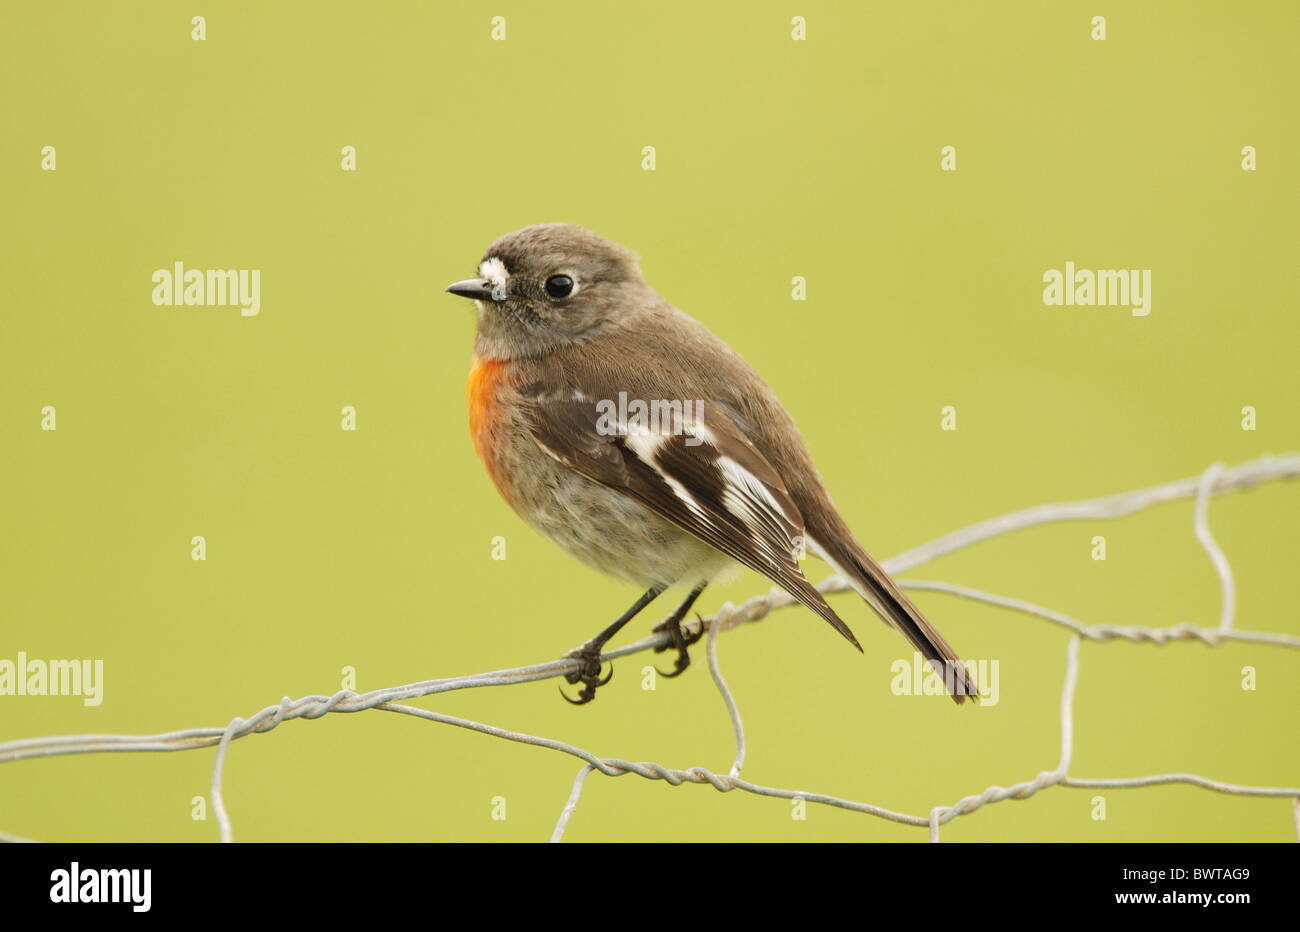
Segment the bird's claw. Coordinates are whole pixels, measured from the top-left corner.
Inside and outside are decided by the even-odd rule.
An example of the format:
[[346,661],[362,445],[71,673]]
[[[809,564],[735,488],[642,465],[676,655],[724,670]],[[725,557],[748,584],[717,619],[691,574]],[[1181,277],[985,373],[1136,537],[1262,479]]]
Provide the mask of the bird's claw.
[[700,624],[698,630],[689,634],[684,631],[679,620],[670,619],[653,628],[654,632],[667,631],[670,637],[670,642],[655,648],[656,654],[672,648],[677,651],[673,672],[666,672],[655,668],[659,675],[668,678],[676,677],[686,670],[691,663],[688,647],[696,643],[702,637],[705,625],[702,617],[697,613]]
[[595,698],[597,688],[606,685],[612,678],[614,670],[612,662],[608,673],[602,679],[601,674],[602,667],[600,650],[589,645],[565,655],[583,662],[578,669],[565,674],[566,681],[571,684],[583,683],[577,699],[570,698],[560,686],[560,693],[567,702],[576,705],[586,704]]

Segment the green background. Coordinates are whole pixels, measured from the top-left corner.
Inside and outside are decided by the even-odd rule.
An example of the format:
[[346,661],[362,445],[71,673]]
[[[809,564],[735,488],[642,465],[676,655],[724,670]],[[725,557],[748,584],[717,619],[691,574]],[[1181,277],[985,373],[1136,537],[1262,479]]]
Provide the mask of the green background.
[[[550,660],[589,637],[637,593],[576,563],[524,525],[497,496],[470,445],[463,391],[475,323],[468,303],[443,293],[499,234],[539,221],[578,222],[638,251],[647,280],[760,369],[799,422],[837,505],[880,559],[975,521],[1038,503],[1111,494],[1298,447],[1296,232],[1300,6],[1278,3],[694,3],[311,4],[4,3],[0,21],[4,132],[0,140],[0,471],[0,657],[103,658],[106,699],[0,697],[0,738],[221,726],[289,696],[337,691],[345,664],[357,668],[359,690]],[[975,710],[889,693],[889,663],[911,651],[854,596],[832,597],[866,649],[860,657],[808,611],[793,608],[722,639],[719,655],[748,725],[747,779],[918,812],[1055,768],[1067,633],[1037,619],[923,592],[915,599],[963,656],[1000,660],[1000,704]],[[573,758],[407,717],[369,713],[295,722],[231,746],[224,790],[238,840],[544,840],[580,766]],[[1083,644],[1072,775],[1111,778],[1184,770],[1238,783],[1300,783],[1298,654],[1281,647]],[[1184,501],[1120,520],[1060,524],[997,539],[915,572],[1038,602],[1094,623],[1217,624],[1219,588]],[[650,692],[639,687],[645,655],[625,660],[593,706],[570,709],[551,682],[444,695],[416,703],[617,757],[726,772],[733,752],[730,724],[703,664]],[[0,766],[0,830],[42,840],[214,840],[216,821],[191,819],[191,797],[207,793],[213,750],[36,759]],[[944,840],[1295,839],[1289,799],[1240,799],[1180,786],[1107,791],[1107,820],[1091,819],[1093,790],[1057,788],[955,820]],[[925,840],[926,831],[816,805],[798,822],[786,801],[595,774],[569,827],[568,839]],[[1210,525],[1236,571],[1239,628],[1294,632],[1300,489],[1279,482],[1214,501]],[[1080,267],[1152,269],[1152,312],[1043,306],[1041,274],[1070,259]],[[261,268],[262,312],[153,306],[151,273],[178,260],[193,268]],[[706,614],[768,588],[748,572],[700,603]],[[939,430],[941,406],[957,407],[958,431]],[[357,406],[359,430],[340,430],[341,406]],[[957,147],[958,171],[939,171],[943,145]],[[357,147],[358,171],[340,171],[342,146]],[[40,430],[42,406],[57,406],[58,431]],[[507,17],[507,41],[490,40],[491,16]],[[190,560],[191,536],[207,537],[207,561]],[[1257,147],[1259,171],[1241,170],[1242,146]],[[790,300],[792,276],[807,277],[807,302]],[[44,145],[57,147],[57,172],[39,170]],[[207,40],[191,40],[191,15],[207,16]],[[1257,407],[1258,431],[1241,430],[1242,406]],[[807,17],[807,41],[790,40],[793,15]],[[1095,534],[1108,538],[1106,562],[1089,558]],[[1240,688],[1244,665],[1258,669],[1258,691]],[[1107,40],[1089,38],[1096,14],[1107,16]],[[657,171],[640,168],[645,145],[657,147]]]

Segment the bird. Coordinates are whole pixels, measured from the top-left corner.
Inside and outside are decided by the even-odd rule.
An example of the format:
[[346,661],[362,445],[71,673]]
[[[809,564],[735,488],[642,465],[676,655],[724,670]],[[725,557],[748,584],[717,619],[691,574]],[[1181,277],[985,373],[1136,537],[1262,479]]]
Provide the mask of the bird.
[[668,302],[645,281],[636,253],[588,229],[563,222],[527,226],[499,237],[484,253],[472,278],[451,283],[445,291],[475,301],[478,322],[466,393],[472,442],[498,492],[523,520],[577,560],[644,589],[634,604],[568,657],[577,661],[565,680],[580,687],[575,704],[589,703],[614,672],[602,677],[602,647],[639,612],[670,588],[687,594],[656,629],[669,637],[658,650],[676,650],[673,677],[685,671],[704,624],[689,631],[681,623],[709,583],[730,579],[742,566],[758,572],[816,614],[862,653],[854,633],[801,570],[800,562],[810,550],[841,575],[887,624],[903,635],[938,672],[955,703],[978,699],[978,688],[951,646],[854,536],[834,505],[792,417],[760,374],[708,328]]

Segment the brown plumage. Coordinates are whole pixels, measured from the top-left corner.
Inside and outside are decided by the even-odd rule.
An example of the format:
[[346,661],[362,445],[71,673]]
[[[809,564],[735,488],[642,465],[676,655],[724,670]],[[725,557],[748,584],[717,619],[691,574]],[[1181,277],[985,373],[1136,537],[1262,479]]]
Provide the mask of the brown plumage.
[[[523,518],[578,559],[647,587],[701,586],[737,561],[767,577],[824,619],[861,651],[850,629],[802,574],[798,559],[801,544],[825,559],[942,674],[951,667],[950,691],[957,702],[978,691],[952,648],[854,537],[833,505],[796,426],[764,379],[710,330],[671,305],[646,284],[630,251],[581,228],[553,223],[502,236],[484,255],[479,277],[448,289],[477,299],[480,314],[470,406],[476,444],[502,494]],[[610,426],[610,403],[619,398],[678,403],[648,428],[631,417]],[[558,299],[549,292],[564,290],[566,279],[572,291]]]

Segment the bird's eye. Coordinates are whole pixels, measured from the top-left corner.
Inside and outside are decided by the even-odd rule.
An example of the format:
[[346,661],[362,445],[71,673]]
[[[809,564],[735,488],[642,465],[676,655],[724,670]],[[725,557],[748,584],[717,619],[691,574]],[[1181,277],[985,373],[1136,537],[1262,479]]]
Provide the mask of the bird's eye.
[[561,299],[569,296],[574,291],[574,281],[569,275],[555,275],[548,278],[545,283],[545,290],[548,296],[554,299]]

